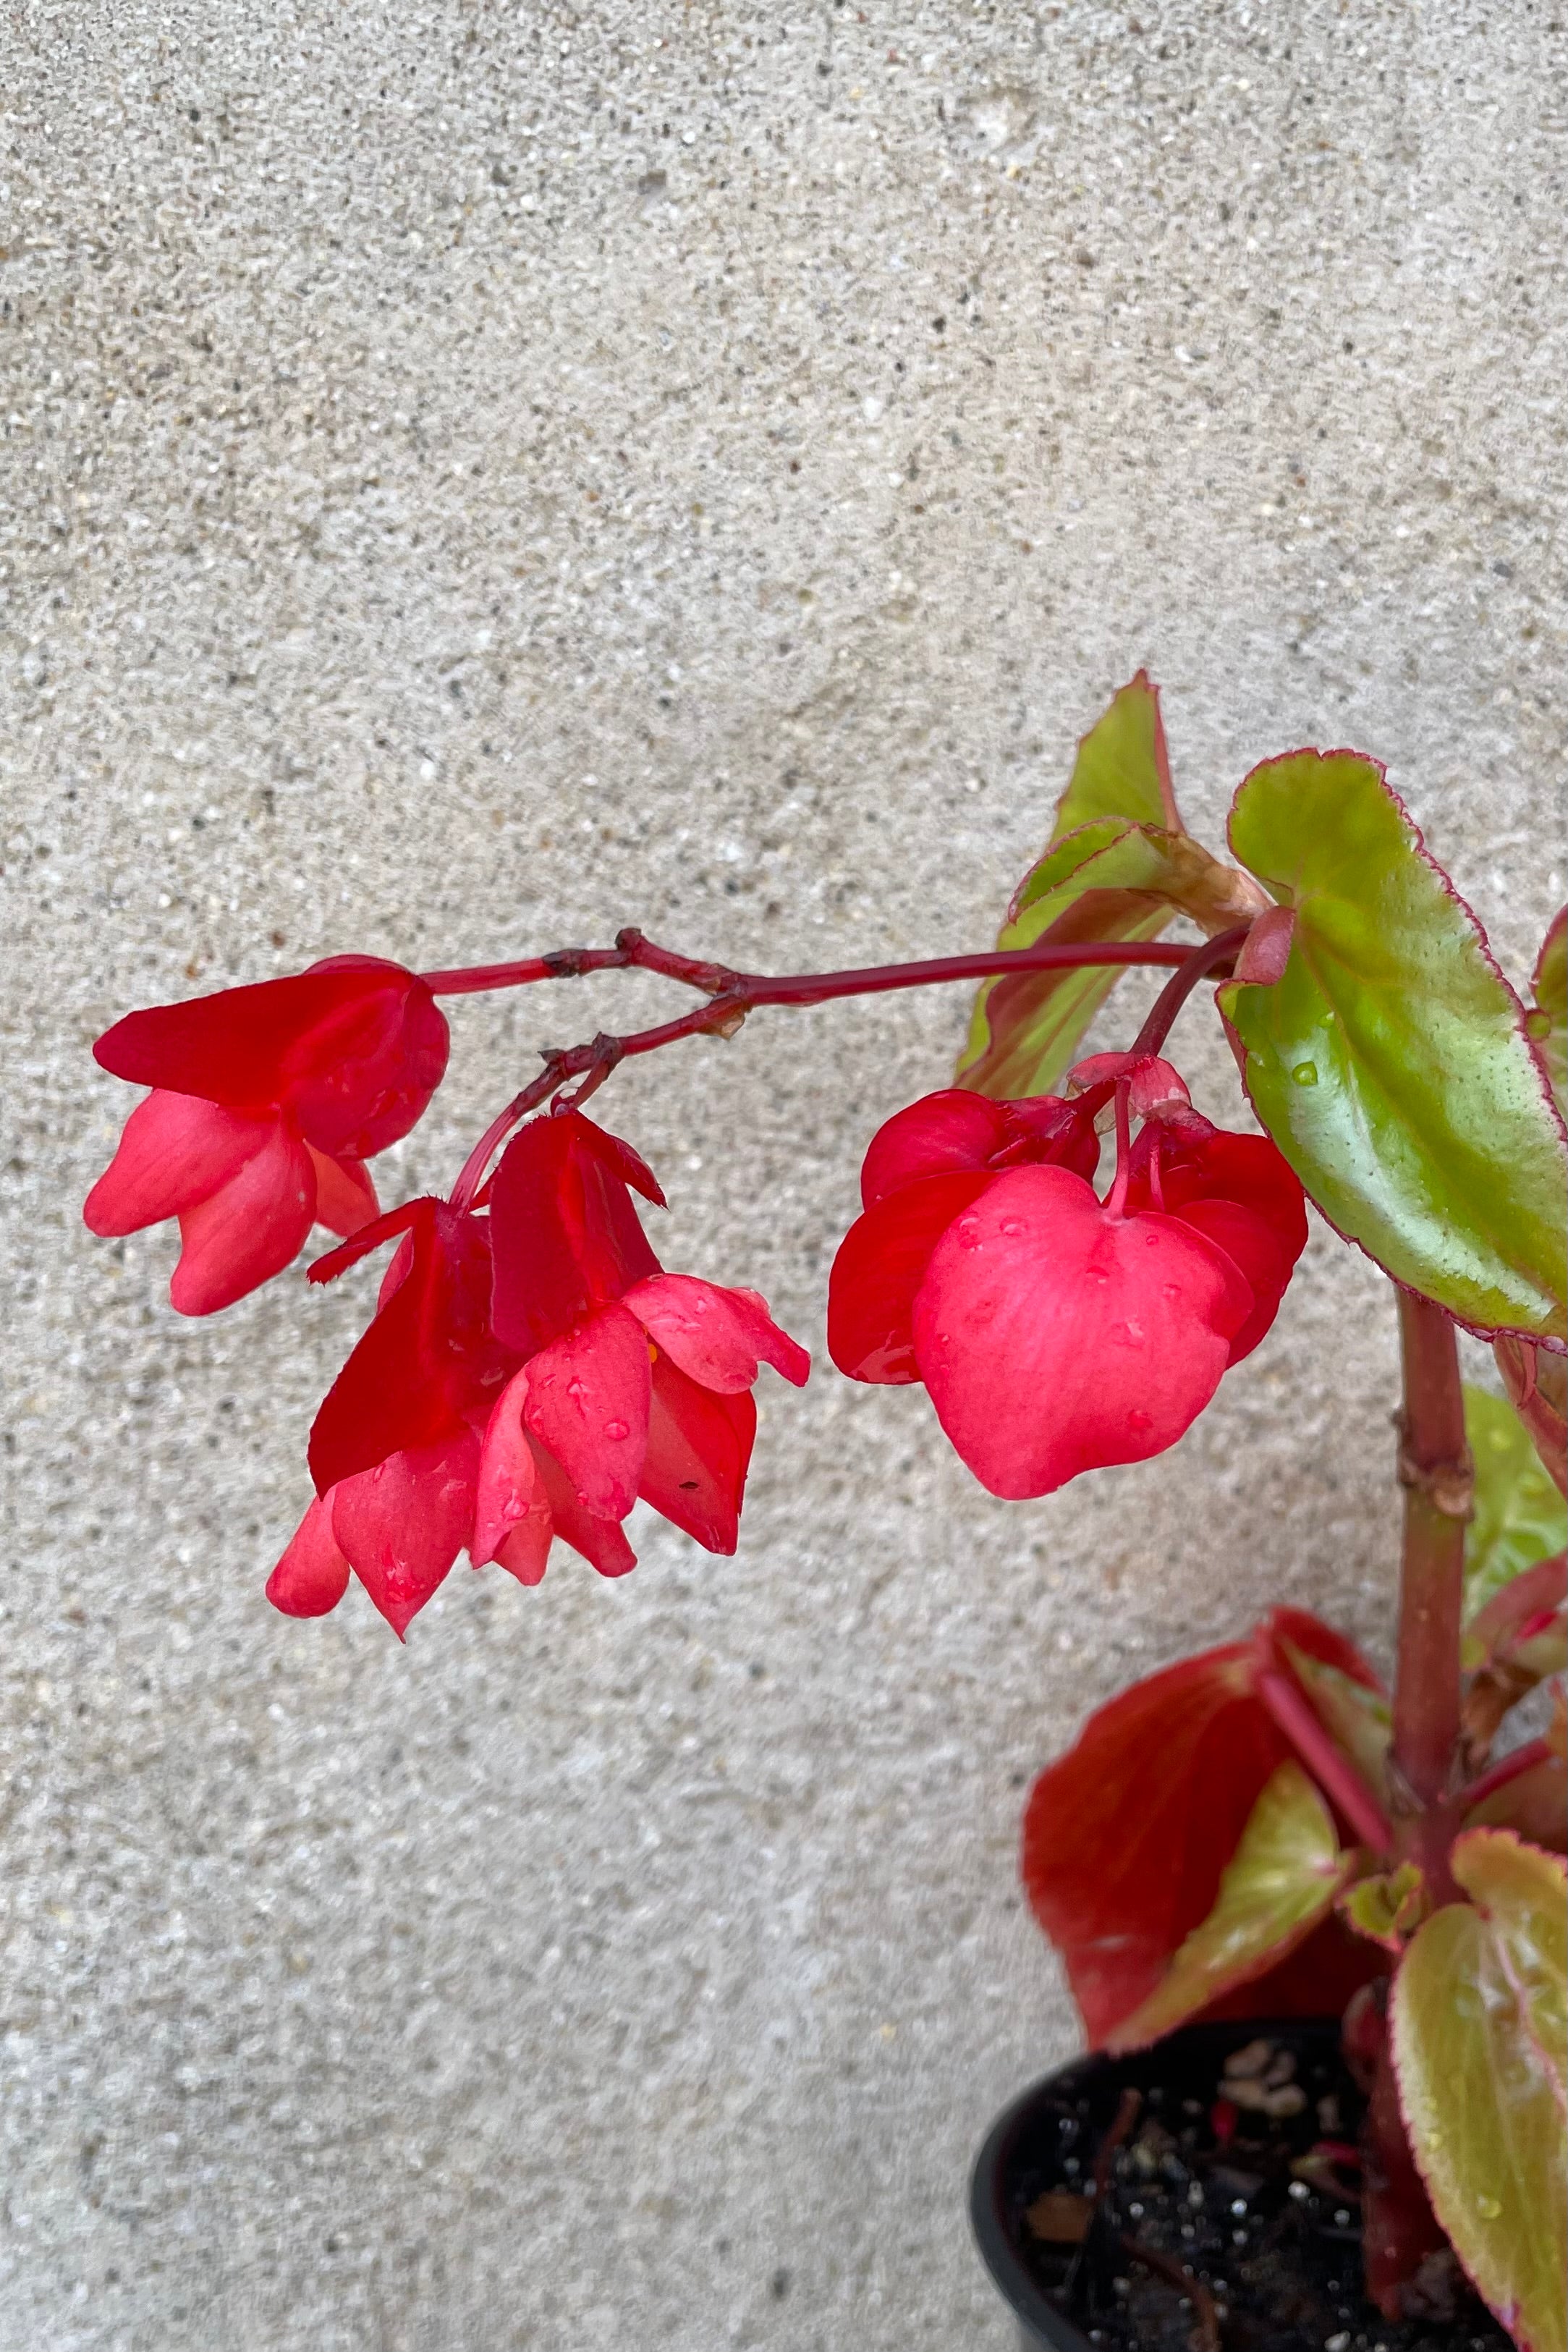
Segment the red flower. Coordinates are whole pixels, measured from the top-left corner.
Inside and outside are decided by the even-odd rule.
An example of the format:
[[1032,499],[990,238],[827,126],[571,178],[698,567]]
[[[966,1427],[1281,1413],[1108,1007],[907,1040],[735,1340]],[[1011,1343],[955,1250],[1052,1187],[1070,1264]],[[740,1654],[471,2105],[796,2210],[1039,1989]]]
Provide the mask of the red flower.
[[372,1320],[322,1406],[309,1441],[318,1496],[268,1581],[268,1597],[288,1614],[322,1614],[342,1596],[351,1568],[400,1636],[466,1547],[476,1567],[494,1559],[528,1585],[543,1577],[551,1539],[559,1534],[604,1575],[620,1576],[636,1563],[621,1525],[639,1496],[713,1552],[732,1553],[757,1416],[749,1391],[765,1360],[799,1385],[810,1360],[772,1321],[759,1296],[661,1271],[632,1204],[629,1184],[662,1202],[656,1182],[632,1150],[573,1112],[535,1119],[512,1142],[492,1185],[488,1216],[422,1199],[380,1221],[312,1268],[312,1279],[328,1279],[396,1232],[403,1234]]
[[225,1307],[281,1269],[299,1249],[314,1220],[349,1234],[377,1213],[375,1192],[362,1160],[404,1135],[419,1118],[445,1069],[447,1025],[424,982],[400,967],[371,958],[331,958],[303,974],[130,1014],[98,1040],[94,1055],[107,1070],[154,1090],[131,1115],[113,1161],[89,1195],[83,1216],[96,1234],[122,1234],[177,1215],[183,1249],[170,1288],[175,1308],[195,1316]]
[[1210,1399],[1225,1370],[1267,1330],[1306,1234],[1300,1186],[1274,1146],[1264,1139],[1221,1135],[1185,1108],[1185,1090],[1164,1065],[1148,1065],[1141,1096],[1155,1112],[1113,1195],[1102,1203],[1089,1181],[1097,1157],[1088,1098],[1000,1104],[954,1088],[908,1108],[874,1136],[862,1172],[866,1210],[842,1242],[830,1278],[829,1347],[836,1364],[853,1378],[883,1382],[924,1381],[944,1428],[963,1459],[993,1494],[1011,1498],[1045,1495],[1087,1469],[1146,1459],[1174,1444]]

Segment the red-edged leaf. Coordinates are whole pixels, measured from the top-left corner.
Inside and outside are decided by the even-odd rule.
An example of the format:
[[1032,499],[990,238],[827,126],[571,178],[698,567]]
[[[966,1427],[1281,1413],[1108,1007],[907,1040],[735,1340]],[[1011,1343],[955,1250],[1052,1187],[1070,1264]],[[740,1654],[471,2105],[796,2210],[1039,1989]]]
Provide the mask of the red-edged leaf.
[[1568,1923],[1563,1863],[1503,1831],[1477,1830],[1459,1836],[1451,1852],[1452,1873],[1471,1901],[1445,1906],[1420,1928],[1395,1980],[1391,2009],[1392,2045],[1405,2123],[1435,2211],[1480,2293],[1524,2352],[1563,2352],[1568,2344],[1568,2244],[1563,2227],[1568,2183]]
[[[1265,1781],[1293,1751],[1257,1692],[1262,1673],[1290,1670],[1285,1643],[1367,1684],[1375,1678],[1350,1643],[1305,1612],[1279,1611],[1251,1638],[1174,1664],[1123,1693],[1090,1717],[1073,1748],[1037,1780],[1025,1814],[1022,1862],[1025,1885],[1037,1919],[1061,1953],[1091,2043],[1097,2046],[1152,1990],[1184,1938],[1212,1909],[1225,1869]],[[1256,2013],[1316,2013],[1379,1965],[1330,1919],[1298,1951],[1217,2011],[1260,2003]]]
[[1294,1758],[1279,1764],[1260,1790],[1219,1882],[1213,1906],[1180,1943],[1155,1987],[1106,2040],[1113,2052],[1140,2047],[1203,2011],[1210,2003],[1254,1981],[1300,1944],[1327,1914],[1357,1863],[1354,1853],[1342,1851],[1333,1816],[1314,1784]]

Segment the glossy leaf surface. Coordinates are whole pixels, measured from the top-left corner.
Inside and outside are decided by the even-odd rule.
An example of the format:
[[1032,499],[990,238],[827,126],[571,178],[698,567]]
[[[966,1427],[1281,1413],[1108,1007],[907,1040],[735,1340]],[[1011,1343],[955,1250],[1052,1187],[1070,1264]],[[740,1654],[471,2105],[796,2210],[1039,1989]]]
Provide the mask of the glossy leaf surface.
[[1142,2046],[1189,2019],[1222,1995],[1253,1980],[1293,1948],[1328,1912],[1356,1864],[1354,1853],[1342,1853],[1331,1811],[1302,1767],[1292,1759],[1279,1764],[1257,1798],[1234,1853],[1223,1871],[1214,1907],[1184,1940],[1155,1990],[1120,2023],[1106,2043],[1112,2052]]
[[1477,1830],[1455,1841],[1453,1874],[1473,1901],[1443,1906],[1420,1928],[1396,1979],[1391,2009],[1393,2049],[1405,2121],[1435,2210],[1480,2293],[1525,2352],[1563,2352],[1568,2343],[1568,2249],[1562,2222],[1568,2198],[1568,1961],[1563,1863],[1503,1831]]
[[1465,1538],[1465,1614],[1469,1622],[1515,1577],[1568,1544],[1568,1507],[1543,1467],[1529,1434],[1511,1403],[1468,1383],[1464,1395],[1466,1432],[1475,1466],[1475,1511]]
[[1533,974],[1534,1012],[1528,1024],[1552,1087],[1560,1110],[1563,1109],[1565,1090],[1568,1087],[1568,909],[1560,909],[1549,929]]
[[1256,1110],[1326,1217],[1395,1276],[1479,1330],[1563,1337],[1567,1261],[1563,1205],[1568,1184],[1568,1146],[1514,996],[1490,955],[1478,924],[1422,847],[1419,835],[1375,761],[1354,753],[1303,751],[1262,764],[1241,784],[1229,820],[1232,848],[1297,919],[1284,973],[1271,987],[1232,982],[1218,995],[1245,1048],[1245,1080]]

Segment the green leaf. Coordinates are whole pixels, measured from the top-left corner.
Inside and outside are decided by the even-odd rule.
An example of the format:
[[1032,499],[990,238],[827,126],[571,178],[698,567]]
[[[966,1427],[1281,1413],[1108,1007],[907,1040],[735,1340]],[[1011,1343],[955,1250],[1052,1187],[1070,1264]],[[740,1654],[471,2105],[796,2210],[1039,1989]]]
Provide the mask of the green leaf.
[[[1249,880],[1215,859],[1183,831],[1172,791],[1157,690],[1142,671],[1122,690],[1081,743],[1047,849],[1017,890],[997,945],[1009,950],[1040,943],[1139,942],[1154,940],[1177,912],[1186,912],[1211,933],[1256,913],[1267,903]],[[1006,975],[982,983],[956,1075],[961,1084],[996,1098],[1017,1098],[1052,1090],[1076,1058],[1079,1042],[1122,973],[1103,967],[1074,971]]]
[[1568,1185],[1568,1141],[1524,1030],[1521,1008],[1490,957],[1479,926],[1434,863],[1376,763],[1355,753],[1301,751],[1262,764],[1239,787],[1228,829],[1233,850],[1296,917],[1285,972],[1272,986],[1234,982],[1220,991],[1221,1004],[1245,1046],[1245,1080],[1255,1108],[1325,1216],[1393,1276],[1477,1329],[1561,1338],[1568,1331],[1568,1245],[1562,1206]]
[[1095,819],[1109,816],[1141,824],[1182,831],[1173,792],[1158,691],[1143,669],[1117,692],[1103,715],[1080,741],[1071,778],[1059,805],[1051,842]]
[[1465,1614],[1467,1624],[1512,1579],[1568,1544],[1568,1507],[1542,1466],[1529,1434],[1511,1403],[1469,1383],[1464,1391],[1466,1434],[1475,1465],[1475,1508],[1465,1538]]
[[1330,1811],[1304,1769],[1291,1759],[1280,1765],[1263,1787],[1221,1879],[1213,1908],[1179,1947],[1153,1992],[1118,2025],[1104,2045],[1111,2053],[1143,2046],[1192,2016],[1223,1994],[1261,1974],[1292,1950],[1327,1913],[1356,1866],[1355,1849],[1342,1853]]
[[1459,1836],[1451,1852],[1454,1875],[1474,1902],[1445,1906],[1420,1927],[1396,1978],[1391,2002],[1392,2046],[1406,2126],[1436,2214],[1480,2293],[1523,2352],[1564,2352],[1568,2345],[1568,2247],[1562,2222],[1568,2189],[1568,1920],[1563,1862],[1505,1831],[1476,1830]]
[[1368,1788],[1382,1798],[1387,1798],[1386,1764],[1392,1738],[1392,1714],[1389,1699],[1380,1691],[1369,1687],[1351,1675],[1286,1641],[1282,1644],[1290,1664],[1331,1736],[1356,1767]]
[[1417,1865],[1406,1861],[1391,1873],[1374,1875],[1347,1889],[1339,1898],[1340,1913],[1355,1931],[1391,1950],[1400,1951],[1427,1913],[1425,1874]]
[[1560,909],[1549,928],[1534,970],[1532,983],[1535,1005],[1525,1024],[1550,1080],[1560,1112],[1564,1109],[1564,1097],[1568,1086],[1568,908]]
[[[1102,818],[1085,825],[1053,845],[1025,879],[997,943],[1004,950],[1030,946],[1048,937],[1054,942],[1150,940],[1158,935],[1175,913],[1166,886],[1175,878],[1166,845],[1177,837]],[[1078,1042],[1121,974],[1114,967],[1005,975],[981,984],[956,1076],[968,1087],[1002,1100],[1051,1091],[1076,1057]]]

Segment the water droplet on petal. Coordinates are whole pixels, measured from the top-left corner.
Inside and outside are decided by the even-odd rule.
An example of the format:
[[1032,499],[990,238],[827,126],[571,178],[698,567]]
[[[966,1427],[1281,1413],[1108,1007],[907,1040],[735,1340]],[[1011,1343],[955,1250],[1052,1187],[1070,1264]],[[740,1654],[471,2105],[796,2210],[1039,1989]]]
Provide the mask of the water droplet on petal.
[[604,1424],[604,1436],[613,1440],[625,1440],[630,1434],[630,1425],[622,1420],[613,1419]]
[[379,1464],[375,1465],[371,1473],[372,1484],[380,1484],[387,1475],[390,1465],[388,1461],[384,1460]]
[[1152,1428],[1152,1415],[1141,1410],[1134,1409],[1127,1414],[1127,1425],[1130,1431],[1139,1435]]
[[1181,1286],[1175,1283],[1167,1283],[1162,1286],[1162,1295],[1167,1301],[1177,1301],[1182,1296]]
[[1319,1075],[1316,1065],[1308,1059],[1292,1066],[1291,1075],[1294,1083],[1304,1087],[1314,1087],[1318,1082]]
[[1001,1222],[1000,1230],[1003,1234],[1014,1237],[1020,1235],[1026,1231],[1023,1220],[1017,1218],[1008,1218]]
[[972,1249],[979,1244],[980,1238],[979,1221],[970,1216],[958,1220],[957,1233],[960,1244]]

